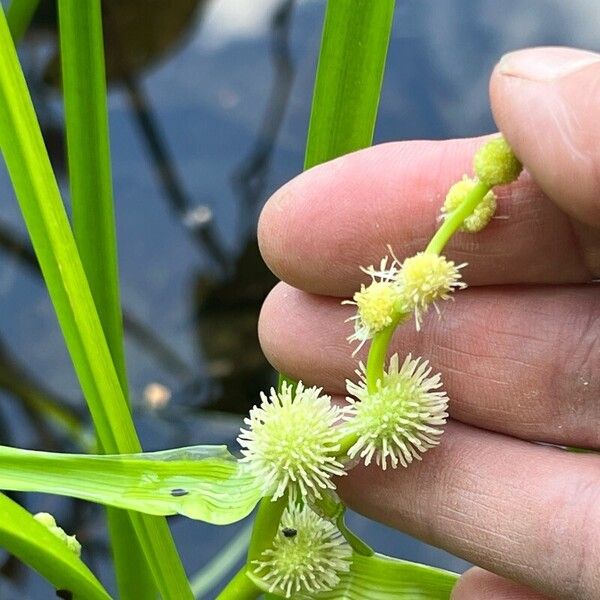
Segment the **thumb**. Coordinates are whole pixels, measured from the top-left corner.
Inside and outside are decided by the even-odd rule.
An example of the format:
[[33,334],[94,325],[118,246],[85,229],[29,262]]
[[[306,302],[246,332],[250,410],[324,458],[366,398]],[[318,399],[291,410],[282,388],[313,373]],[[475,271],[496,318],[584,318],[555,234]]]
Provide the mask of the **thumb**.
[[545,193],[567,214],[584,224],[600,228],[600,54],[564,47],[541,47],[512,52],[503,57],[493,72],[490,85],[491,105],[497,125],[527,169]]

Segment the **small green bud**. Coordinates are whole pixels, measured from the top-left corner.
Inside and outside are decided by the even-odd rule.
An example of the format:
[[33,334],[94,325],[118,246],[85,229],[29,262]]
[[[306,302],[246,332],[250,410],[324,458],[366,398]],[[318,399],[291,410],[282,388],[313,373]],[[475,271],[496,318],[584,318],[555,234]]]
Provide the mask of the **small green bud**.
[[474,171],[479,179],[491,187],[497,185],[507,184],[517,179],[522,169],[521,164],[506,141],[502,136],[487,143],[475,154],[474,161]]
[[57,526],[55,518],[51,514],[43,512],[41,512],[34,515],[34,519],[49,529]]
[[55,518],[49,513],[42,512],[34,515],[34,519],[44,526],[54,535],[64,542],[67,547],[78,557],[81,555],[81,545],[77,540],[75,536],[69,536],[61,527],[57,525]]
[[[476,207],[472,214],[465,218],[461,230],[471,233],[475,233],[484,229],[493,217],[496,210],[496,199],[494,193],[490,190]],[[469,192],[477,185],[477,180],[468,178],[465,174],[462,179],[454,184],[449,190],[442,208],[442,215],[445,217],[457,209],[466,197]]]

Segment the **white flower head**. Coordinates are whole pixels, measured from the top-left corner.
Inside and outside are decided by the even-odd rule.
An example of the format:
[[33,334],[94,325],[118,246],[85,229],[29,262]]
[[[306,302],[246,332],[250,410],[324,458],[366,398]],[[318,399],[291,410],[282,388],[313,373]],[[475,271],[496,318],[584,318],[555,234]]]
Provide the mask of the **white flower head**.
[[360,378],[358,384],[347,380],[347,390],[353,397],[348,398],[349,405],[344,410],[346,422],[343,427],[345,433],[357,436],[357,440],[348,452],[350,459],[359,456],[367,466],[373,460],[385,470],[389,462],[393,469],[399,464],[405,467],[415,459],[420,460],[423,452],[439,443],[439,437],[444,431],[439,427],[446,423],[448,397],[442,389],[440,374],[431,375],[432,369],[427,361],[408,355],[403,364],[399,367],[398,354],[391,357],[389,369],[377,383],[377,391],[369,392],[367,388],[365,367],[361,364],[357,374]]
[[271,547],[263,552],[258,560],[253,561],[254,569],[253,573],[267,586],[270,593],[275,592],[287,598],[314,594],[334,589],[340,581],[340,573],[349,572],[352,553],[351,548],[334,524],[320,517],[305,505],[301,507],[292,502],[282,516],[280,529],[274,539]]
[[359,343],[353,353],[354,356],[368,339],[372,339],[375,334],[392,324],[396,316],[402,312],[402,297],[396,281],[400,268],[400,264],[392,254],[392,260],[387,256],[382,259],[378,269],[372,266],[360,269],[373,279],[367,287],[362,283],[360,291],[355,293],[352,300],[346,300],[341,303],[356,306],[357,313],[346,320],[354,322],[354,331],[347,339],[351,342],[358,341]]
[[414,311],[417,331],[419,331],[423,315],[432,303],[438,312],[436,300],[445,300],[451,297],[451,293],[458,289],[463,289],[467,286],[461,279],[460,269],[464,267],[466,263],[458,265],[435,253],[420,252],[415,255],[404,260],[401,270],[397,277],[398,284],[401,288],[404,303]]
[[295,388],[284,382],[279,393],[272,387],[269,398],[261,392],[261,406],[254,406],[245,420],[248,429],[242,428],[238,439],[243,455],[241,461],[249,464],[251,470],[265,482],[266,494],[272,494],[274,500],[282,496],[288,487],[304,496],[321,497],[320,490],[336,488],[330,477],[345,475],[344,466],[334,457],[339,448],[340,430],[335,426],[342,416],[339,407],[332,405],[330,397],[321,393],[323,388],[310,387],[306,389],[300,381]]

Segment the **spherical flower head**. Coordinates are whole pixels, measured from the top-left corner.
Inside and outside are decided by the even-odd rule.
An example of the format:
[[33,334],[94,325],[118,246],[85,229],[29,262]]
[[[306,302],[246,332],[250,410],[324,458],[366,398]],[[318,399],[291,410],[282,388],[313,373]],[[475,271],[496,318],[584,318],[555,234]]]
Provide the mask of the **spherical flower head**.
[[336,488],[330,477],[345,475],[344,466],[336,460],[335,454],[339,449],[340,429],[334,425],[340,420],[340,409],[332,404],[329,396],[321,394],[322,389],[314,387],[305,388],[301,382],[295,387],[284,382],[279,393],[272,387],[269,398],[261,392],[261,404],[252,408],[249,415],[244,421],[248,428],[242,428],[238,439],[243,455],[241,461],[247,463],[256,476],[265,481],[265,494],[273,496],[273,501],[282,496],[288,487],[304,496],[321,498],[320,490]]
[[[486,227],[493,217],[496,211],[496,198],[494,192],[490,190],[478,204],[472,214],[465,218],[461,229],[466,232],[473,233],[479,232]],[[448,191],[442,210],[442,215],[445,217],[454,211],[464,200],[467,195],[477,184],[477,180],[469,178],[465,175],[462,179],[454,184]]]
[[466,264],[458,265],[442,256],[433,253],[419,252],[414,256],[406,259],[398,276],[398,282],[402,289],[403,301],[410,310],[414,310],[417,329],[420,329],[422,317],[430,304],[434,304],[438,300],[447,300],[453,290],[466,288],[466,284],[461,281],[460,269]]
[[320,517],[305,505],[301,507],[292,503],[282,515],[280,531],[276,534],[271,547],[263,552],[258,560],[252,562],[255,567],[253,572],[268,588],[269,593],[275,592],[287,598],[316,594],[334,589],[340,581],[340,574],[349,571],[352,552],[351,548],[339,531],[331,522]]
[[474,171],[479,179],[491,187],[497,185],[501,185],[509,183],[517,179],[522,169],[521,164],[506,141],[502,136],[487,143],[475,153],[474,162]]
[[358,341],[359,343],[353,354],[357,352],[367,340],[372,339],[375,334],[392,324],[393,320],[403,311],[402,296],[398,287],[396,280],[400,265],[394,257],[389,265],[387,256],[382,259],[378,269],[372,266],[361,270],[371,276],[372,282],[369,286],[361,285],[361,290],[355,293],[352,300],[343,301],[342,304],[347,304],[355,306],[357,310],[356,314],[346,320],[354,322],[354,332],[347,338],[349,342]]
[[59,526],[57,524],[55,519],[50,513],[41,512],[33,515],[34,519],[46,527],[49,531],[63,542],[71,552],[73,552],[78,558],[81,554],[81,545],[74,535],[70,536]]
[[432,370],[428,362],[418,358],[414,359],[409,355],[400,368],[397,353],[391,358],[389,368],[373,392],[368,392],[364,364],[357,372],[360,378],[358,384],[347,380],[347,391],[353,396],[348,398],[349,405],[344,409],[346,422],[343,427],[346,434],[356,436],[357,440],[348,452],[350,458],[360,457],[368,466],[373,460],[385,470],[389,464],[395,469],[399,464],[405,467],[415,459],[420,460],[423,452],[439,443],[438,437],[444,432],[440,427],[446,423],[448,398],[442,387],[440,374],[431,375]]

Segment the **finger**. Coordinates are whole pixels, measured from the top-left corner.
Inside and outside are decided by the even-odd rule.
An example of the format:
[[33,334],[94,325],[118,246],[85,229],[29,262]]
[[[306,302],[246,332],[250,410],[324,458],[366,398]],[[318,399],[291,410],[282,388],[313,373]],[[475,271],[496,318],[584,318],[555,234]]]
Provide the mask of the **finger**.
[[[410,352],[430,360],[435,372],[440,371],[449,396],[451,417],[463,422],[527,439],[600,449],[600,374],[597,367],[600,362],[600,295],[595,285],[574,287],[488,288],[471,289],[456,295],[456,301],[443,304],[441,320],[432,311],[419,334],[410,322],[399,329],[392,342],[391,352],[398,352],[402,358]],[[278,370],[310,384],[321,385],[332,393],[345,394],[345,378],[356,379],[357,358],[352,358],[347,338],[353,327],[344,321],[353,311],[335,299],[310,295],[280,283],[271,293],[264,304],[259,323],[259,335],[265,355]]]
[[479,565],[551,596],[559,591],[561,600],[592,600],[600,597],[600,535],[600,457],[590,454],[574,454],[553,448],[536,445],[455,423],[449,423],[439,447],[427,452],[421,462],[394,471],[357,467],[338,481],[338,491],[347,505],[371,518],[403,531]]
[[[385,144],[349,155],[307,171],[288,183],[266,203],[259,222],[259,241],[265,261],[280,278],[299,288],[316,293],[340,296],[350,296],[366,278],[358,267],[378,263],[387,252],[386,245],[391,245],[399,259],[423,250],[439,223],[438,218],[444,196],[451,184],[465,173],[471,173],[472,156],[483,140],[473,139],[442,142],[413,142]],[[449,246],[448,255],[459,262],[469,262],[464,279],[471,285],[534,282],[582,282],[591,279],[591,274],[581,258],[583,250],[576,243],[570,221],[525,175],[521,182],[499,189],[498,214],[505,218],[495,220],[479,234],[458,234]]]
[[515,582],[501,577],[477,567],[474,567],[465,572],[461,577],[458,583],[453,590],[451,600],[550,600],[548,596],[542,595]]
[[564,211],[591,226],[600,227],[600,154],[598,143],[600,134],[600,54],[568,48],[533,48],[510,53],[504,57],[496,68],[491,79],[491,103],[497,124],[541,187]]

